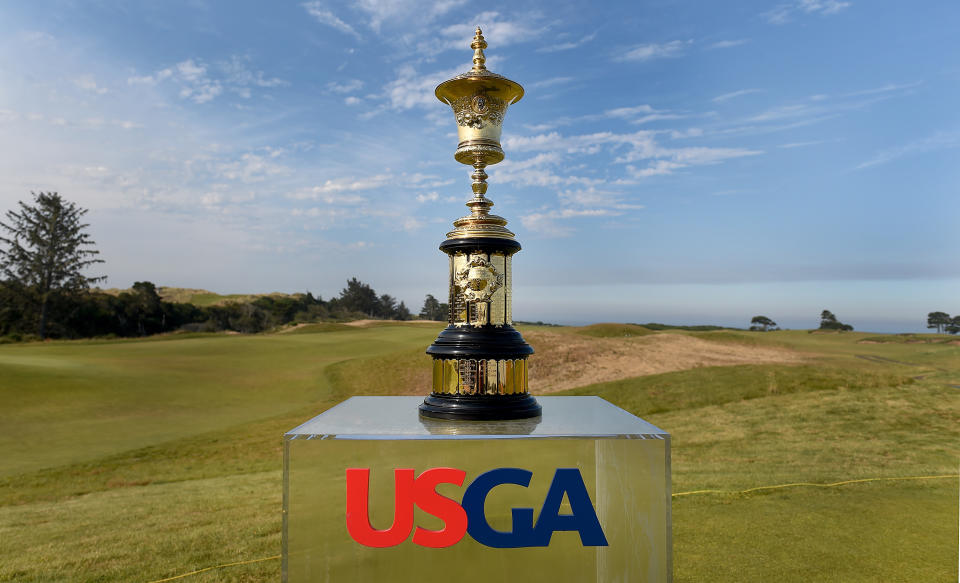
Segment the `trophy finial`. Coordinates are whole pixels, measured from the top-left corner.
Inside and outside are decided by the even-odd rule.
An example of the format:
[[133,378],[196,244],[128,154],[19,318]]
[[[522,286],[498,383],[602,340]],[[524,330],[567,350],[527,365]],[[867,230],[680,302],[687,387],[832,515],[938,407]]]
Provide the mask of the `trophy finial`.
[[479,24],[476,29],[474,38],[470,46],[474,49],[473,64],[473,71],[485,70],[485,57],[483,50],[488,46],[482,34],[482,31]]

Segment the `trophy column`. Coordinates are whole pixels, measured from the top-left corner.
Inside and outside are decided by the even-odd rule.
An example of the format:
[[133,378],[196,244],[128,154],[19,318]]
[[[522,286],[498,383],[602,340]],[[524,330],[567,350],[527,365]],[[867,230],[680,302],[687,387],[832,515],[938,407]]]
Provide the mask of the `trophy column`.
[[452,107],[457,121],[459,142],[455,155],[457,162],[473,166],[472,183],[473,198],[466,203],[471,213],[453,222],[454,228],[439,247],[449,257],[449,325],[426,351],[434,358],[432,391],[420,407],[421,415],[440,419],[479,420],[517,419],[539,416],[542,408],[528,392],[527,357],[534,352],[512,325],[512,258],[522,247],[506,226],[506,219],[489,213],[494,203],[486,198],[486,166],[498,163],[505,157],[499,139],[507,106],[522,99],[524,89],[518,84],[486,69],[483,50],[488,46],[479,27],[470,47],[474,49],[473,69],[440,84],[436,89],[438,99]]

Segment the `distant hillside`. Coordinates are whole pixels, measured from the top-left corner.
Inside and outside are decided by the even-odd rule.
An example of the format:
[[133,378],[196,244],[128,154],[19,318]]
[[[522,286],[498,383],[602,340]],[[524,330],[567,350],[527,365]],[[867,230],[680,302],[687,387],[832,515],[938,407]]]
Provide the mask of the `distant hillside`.
[[[229,302],[248,303],[262,297],[282,298],[287,297],[295,298],[304,295],[299,293],[291,294],[276,292],[261,294],[218,294],[209,290],[161,286],[157,286],[157,292],[163,301],[190,304],[200,307],[222,305]],[[131,289],[112,288],[99,290],[114,296],[124,292],[130,292]]]

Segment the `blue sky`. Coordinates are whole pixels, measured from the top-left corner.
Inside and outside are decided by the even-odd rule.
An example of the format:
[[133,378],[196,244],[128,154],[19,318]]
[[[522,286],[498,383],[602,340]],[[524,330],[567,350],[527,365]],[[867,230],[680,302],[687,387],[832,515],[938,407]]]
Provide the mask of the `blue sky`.
[[103,0],[4,3],[0,10],[0,208],[8,210],[32,191],[54,190],[85,207],[112,286],[126,287],[138,280],[225,292],[305,291],[330,297],[353,275],[419,309],[426,292],[445,297],[446,259],[436,248],[469,197],[469,169],[453,161],[456,138],[453,114],[432,95],[436,84],[469,68],[473,26],[484,28],[489,68],[524,85],[527,94],[506,115],[503,136],[506,161],[489,169],[489,195],[525,247],[515,261],[515,317],[569,323],[617,321],[748,325],[751,316],[763,313],[787,328],[815,327],[822,308],[864,331],[923,330],[927,311],[960,312],[960,114],[960,47],[956,33],[960,4],[807,0],[781,2],[484,2],[482,11],[462,0],[431,2],[127,2]]

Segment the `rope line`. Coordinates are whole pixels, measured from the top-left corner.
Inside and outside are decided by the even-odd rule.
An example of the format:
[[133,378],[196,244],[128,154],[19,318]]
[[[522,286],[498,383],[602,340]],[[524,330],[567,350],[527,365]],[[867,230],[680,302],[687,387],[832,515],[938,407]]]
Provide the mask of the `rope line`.
[[802,482],[764,486],[755,487],[744,490],[724,490],[708,489],[684,492],[673,493],[671,497],[676,497],[699,494],[715,493],[716,494],[745,494],[760,491],[804,486],[825,488],[857,483],[885,481],[925,480],[934,479],[956,478],[960,477],[960,475],[954,474],[949,475],[919,476],[895,477],[888,477],[868,478],[848,480],[830,483],[822,483]]
[[227,567],[243,565],[272,560],[280,559],[282,555],[276,555],[274,556],[251,560],[229,563],[205,568],[175,576],[148,582],[151,583],[162,583],[179,579],[212,570],[219,569]]
[[[868,478],[848,480],[830,483],[822,483],[802,482],[755,487],[744,490],[724,490],[708,489],[674,493],[672,497],[711,493],[718,494],[745,494],[760,491],[805,486],[826,488],[858,483],[885,481],[925,480],[955,478],[960,477],[957,473],[949,475],[890,477]],[[230,563],[208,567],[179,575],[149,582],[150,583],[163,583],[187,577],[209,571],[223,568],[280,559],[282,555],[277,555],[269,557]]]

